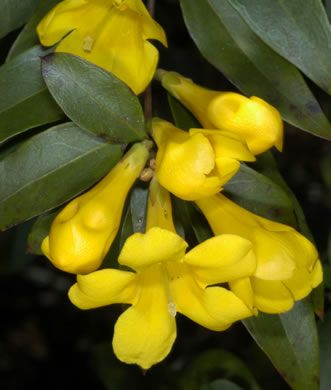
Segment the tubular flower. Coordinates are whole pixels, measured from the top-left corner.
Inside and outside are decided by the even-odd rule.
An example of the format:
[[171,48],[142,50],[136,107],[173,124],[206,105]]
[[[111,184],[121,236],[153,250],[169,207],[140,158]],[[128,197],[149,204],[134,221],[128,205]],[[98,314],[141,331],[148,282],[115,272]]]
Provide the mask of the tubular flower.
[[137,94],[141,93],[149,83],[154,75],[158,60],[158,51],[147,39],[155,39],[167,46],[166,36],[161,26],[153,20],[141,0],[64,0],[55,6],[41,21],[37,28],[40,41],[45,46],[51,46],[62,40],[55,50],[59,52],[68,52],[79,56],[113,73],[124,82]]
[[130,267],[134,272],[111,269],[103,269],[87,275],[77,275],[77,282],[69,291],[69,297],[72,303],[83,310],[115,303],[126,303],[132,305],[119,318],[115,326],[113,341],[114,352],[121,361],[131,364],[137,364],[145,370],[164,359],[170,351],[176,336],[175,313],[180,312],[201,325],[213,330],[221,331],[227,329],[234,321],[253,315],[248,307],[232,292],[222,287],[212,285],[248,276],[254,272],[256,263],[251,244],[248,240],[234,235],[220,235],[204,242],[185,254],[188,244],[174,231],[169,194],[153,179],[150,190],[150,200],[148,204],[146,233],[135,233],[126,240],[118,259],[119,263]]
[[261,311],[269,313],[279,313],[289,310],[293,305],[295,300],[301,299],[308,295],[312,289],[322,282],[322,269],[318,254],[313,244],[302,235],[290,227],[258,216],[240,207],[222,195],[218,194],[207,199],[203,199],[196,202],[206,217],[214,233],[219,234],[229,233],[236,234],[249,240],[253,243],[257,264],[254,274],[250,277],[233,280],[229,283],[232,290],[251,307],[255,307]]
[[89,191],[71,201],[57,216],[53,222],[48,236],[43,240],[41,249],[55,267],[70,273],[86,273],[94,271],[99,267],[111,244],[119,228],[124,203],[128,192],[146,163],[149,153],[150,141],[145,141],[139,144],[135,144],[116,166],[96,185]]
[[151,123],[151,133],[158,147],[156,159],[156,175],[162,186],[177,196],[185,200],[194,200],[213,195],[220,191],[223,184],[227,182],[238,170],[240,166],[239,160],[248,161],[254,161],[255,159],[240,136],[230,132],[218,130],[196,129],[191,129],[187,132],[177,128],[170,123],[160,119],[154,118]]
[[265,101],[255,96],[248,98],[240,94],[232,92],[222,92],[209,90],[193,83],[191,79],[186,78],[175,72],[167,72],[161,70],[157,72],[157,77],[162,83],[163,87],[167,90],[194,114],[204,128],[215,128],[223,130],[231,131],[240,135],[245,139],[249,148],[254,155],[262,153],[270,148],[274,145],[278,150],[282,151],[283,141],[283,123],[280,113],[272,106]]

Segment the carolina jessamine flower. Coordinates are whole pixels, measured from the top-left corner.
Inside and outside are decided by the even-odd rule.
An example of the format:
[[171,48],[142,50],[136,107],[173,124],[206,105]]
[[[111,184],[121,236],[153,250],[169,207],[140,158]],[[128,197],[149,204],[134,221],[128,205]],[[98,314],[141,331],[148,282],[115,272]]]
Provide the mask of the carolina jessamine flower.
[[124,82],[137,94],[141,93],[146,87],[154,75],[158,59],[158,51],[147,39],[153,39],[158,40],[167,46],[167,41],[164,31],[160,25],[152,19],[141,0],[64,0],[55,6],[42,20],[37,28],[40,41],[45,46],[51,46],[62,40],[55,50],[59,52],[68,52],[79,56],[113,73]]
[[165,358],[169,352],[176,337],[176,327],[175,316],[178,311],[203,326],[216,331],[226,330],[234,321],[253,315],[250,309],[232,292],[220,286],[210,286],[253,274],[256,265],[251,243],[246,239],[232,235],[220,235],[204,242],[185,254],[188,244],[174,231],[169,193],[162,189],[154,179],[150,189],[147,218],[146,233],[135,233],[126,240],[118,259],[119,263],[130,267],[134,272],[111,269],[103,269],[87,275],[77,275],[77,282],[69,291],[69,297],[73,304],[82,309],[88,309],[115,303],[126,303],[132,305],[119,318],[115,326],[113,342],[114,352],[121,361],[131,364],[137,364],[145,370]]
[[158,147],[156,159],[156,174],[159,181],[165,188],[177,196],[185,200],[193,200],[210,196],[220,191],[223,184],[227,182],[238,170],[240,166],[239,160],[248,161],[254,161],[255,158],[248,149],[244,140],[239,136],[230,132],[218,130],[196,129],[191,129],[187,132],[177,128],[169,122],[156,118],[151,121],[151,133]]
[[159,70],[156,76],[162,83],[163,87],[166,89],[195,115],[204,128],[211,129],[215,128],[234,132],[241,135],[246,141],[249,148],[254,155],[259,154],[274,146],[281,151],[283,144],[283,123],[279,111],[265,101],[255,96],[248,98],[238,93],[209,90],[193,83],[191,79],[186,78],[177,73]]
[[99,267],[111,244],[119,228],[123,208],[126,197],[132,185],[139,175],[145,164],[149,155],[150,141],[146,141],[134,145],[109,173],[100,182],[87,192],[71,201],[57,216],[53,222],[49,234],[42,243],[42,251],[57,268],[70,273],[86,273],[94,271]]
[[212,229],[215,234],[236,234],[249,240],[253,243],[257,264],[254,274],[250,277],[233,280],[229,283],[232,290],[252,308],[256,306],[258,310],[269,313],[279,313],[289,310],[293,305],[295,300],[301,299],[308,295],[312,289],[322,282],[322,267],[315,247],[309,240],[292,228],[286,225],[269,220],[254,214],[237,205],[223,195],[219,194],[209,198],[196,201],[196,203],[206,217]]

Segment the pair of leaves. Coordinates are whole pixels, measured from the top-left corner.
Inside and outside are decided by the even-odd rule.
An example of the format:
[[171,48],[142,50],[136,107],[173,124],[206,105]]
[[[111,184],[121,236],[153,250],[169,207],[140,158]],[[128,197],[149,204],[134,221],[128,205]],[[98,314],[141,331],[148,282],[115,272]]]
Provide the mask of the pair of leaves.
[[[297,127],[319,136],[331,139],[331,125],[321,109],[320,105],[311,92],[299,71],[289,61],[278,54],[256,34],[249,22],[233,6],[234,1],[230,0],[221,1],[217,0],[180,0],[185,22],[192,38],[205,58],[218,69],[222,72],[245,94],[259,96],[278,108],[285,120]],[[306,6],[306,2],[291,1],[292,8],[300,11],[295,16],[299,15]],[[248,8],[263,9],[268,7],[257,5],[254,0]],[[305,30],[309,36],[312,23],[306,23]],[[318,40],[326,41],[317,34],[313,39]],[[270,24],[271,20],[264,20],[264,26]],[[270,19],[275,20],[272,13]],[[325,53],[320,57],[325,59]],[[267,2],[270,7],[271,0]],[[330,61],[326,66],[330,67]],[[272,2],[278,4],[277,0]],[[321,19],[325,19],[322,15]]]
[[[271,315],[259,313],[258,317],[251,317],[243,322],[253,337],[272,362],[277,369],[294,390],[318,389],[319,366],[318,351],[318,340],[313,308],[309,298],[297,302],[290,312],[277,315]],[[243,207],[261,216],[294,226],[309,233],[305,223],[303,214],[300,206],[291,192],[280,175],[270,153],[258,157],[257,167],[262,166],[264,171],[269,177],[262,174],[245,165],[241,166],[240,170],[224,187],[228,195]],[[186,228],[192,227],[198,241],[203,241],[212,235],[206,224],[206,220],[191,203],[176,200],[177,207],[181,212],[183,221],[187,221],[188,225]],[[181,104],[173,99],[169,98],[170,107],[178,127],[185,129],[194,126],[194,119]]]

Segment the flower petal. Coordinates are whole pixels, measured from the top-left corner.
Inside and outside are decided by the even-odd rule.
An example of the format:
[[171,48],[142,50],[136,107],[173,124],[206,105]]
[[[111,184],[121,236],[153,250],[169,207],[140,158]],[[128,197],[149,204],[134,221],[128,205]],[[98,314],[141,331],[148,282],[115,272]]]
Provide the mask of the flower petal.
[[226,157],[238,160],[247,161],[254,161],[256,160],[254,156],[250,151],[247,146],[246,141],[238,134],[228,131],[219,130],[213,129],[190,129],[190,134],[200,133],[207,137],[212,145],[215,152],[216,158],[221,157]]
[[66,0],[57,4],[42,20],[37,27],[37,31],[41,42],[44,46],[51,46],[55,44],[69,32],[84,25],[86,30],[93,30],[102,19],[107,11],[108,6],[100,1],[94,4],[90,4],[85,0]]
[[294,303],[294,298],[289,289],[285,286],[283,282],[275,280],[263,280],[258,278],[252,277],[251,281],[255,297],[256,307],[257,305],[258,310],[268,313],[281,313],[287,311],[291,309]]
[[258,315],[258,311],[256,307],[254,294],[251,283],[251,279],[249,277],[245,278],[242,278],[231,281],[229,281],[229,285],[232,292],[242,300],[248,307],[252,312],[254,315]]
[[171,290],[176,306],[177,311],[183,314],[192,320],[205,327],[210,329],[219,331],[227,329],[233,322],[250,316],[252,313],[244,303],[232,292],[220,287],[213,287],[203,288],[197,281],[187,265],[182,263],[173,263],[167,265],[171,279]]
[[104,269],[85,275],[77,275],[77,282],[70,289],[68,293],[70,301],[76,306],[81,309],[89,309],[116,303],[133,303],[137,289],[136,278],[135,273],[112,269]]
[[182,199],[191,200],[202,197],[207,197],[220,191],[221,187],[221,182],[219,178],[211,173],[215,167],[215,159],[214,152],[207,138],[200,134],[196,134],[191,137],[187,135],[185,140],[181,140],[170,138],[159,146],[159,150],[156,159],[156,175],[160,183],[171,192]]
[[305,297],[310,293],[312,289],[321,283],[323,278],[321,262],[318,260],[313,268],[312,272],[308,272],[305,268],[300,268],[296,270],[291,278],[287,280],[283,281],[283,282],[288,288],[291,291],[296,301]]
[[163,45],[167,47],[167,39],[165,33],[163,29],[150,15],[142,1],[138,0],[126,0],[125,4],[130,8],[135,11],[136,11],[139,16],[143,18],[142,22],[143,26],[144,39],[152,39],[160,41]]
[[137,364],[144,369],[149,369],[152,365],[157,363],[164,359],[170,351],[176,336],[176,327],[175,318],[169,313],[168,306],[168,297],[164,282],[164,277],[161,265],[158,264],[149,268],[140,275],[140,294],[138,298],[137,303],[123,313],[116,322],[113,341],[113,346],[116,356],[122,361],[129,364]]
[[253,250],[253,246],[251,242],[239,236],[228,234],[223,234],[209,239],[198,245],[187,253],[184,257],[184,262],[192,266],[192,270],[199,280],[206,285],[226,282],[253,274],[256,268],[256,259]]
[[153,227],[145,233],[136,233],[130,236],[126,241],[119,256],[118,261],[119,263],[130,267],[133,269],[137,270],[153,264],[169,261],[177,261],[184,257],[185,251],[188,245],[179,235],[168,230],[157,227]]
[[260,98],[254,97],[249,98],[234,92],[223,93],[213,99],[208,106],[208,116],[215,127],[224,130],[232,131],[241,135],[247,142],[249,148],[253,154],[258,154],[263,152],[275,145],[280,151],[282,150],[283,130],[283,126],[282,119],[279,112],[272,106]]

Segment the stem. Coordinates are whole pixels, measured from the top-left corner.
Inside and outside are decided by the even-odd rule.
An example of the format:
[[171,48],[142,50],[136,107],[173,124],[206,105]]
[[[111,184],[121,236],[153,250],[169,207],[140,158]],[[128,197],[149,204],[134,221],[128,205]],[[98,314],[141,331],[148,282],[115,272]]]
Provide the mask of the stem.
[[[145,120],[148,121],[152,119],[152,91],[151,84],[149,84],[145,92],[144,97],[144,112]],[[147,5],[148,10],[152,18],[154,17],[155,9],[155,0],[148,0]]]
[[147,7],[150,14],[152,18],[154,18],[155,12],[155,0],[148,0]]

